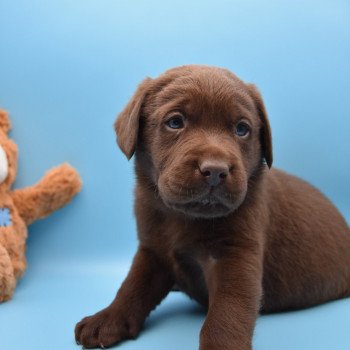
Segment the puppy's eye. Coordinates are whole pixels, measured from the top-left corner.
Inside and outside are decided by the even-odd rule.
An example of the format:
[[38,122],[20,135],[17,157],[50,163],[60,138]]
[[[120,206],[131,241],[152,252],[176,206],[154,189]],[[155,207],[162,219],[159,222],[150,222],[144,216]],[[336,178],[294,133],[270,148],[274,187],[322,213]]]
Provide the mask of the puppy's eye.
[[167,120],[166,124],[169,128],[174,129],[182,129],[184,126],[184,120],[183,116],[179,115],[176,115]]
[[243,122],[239,122],[236,127],[235,132],[236,135],[240,137],[244,137],[248,135],[250,131],[250,129],[249,125]]

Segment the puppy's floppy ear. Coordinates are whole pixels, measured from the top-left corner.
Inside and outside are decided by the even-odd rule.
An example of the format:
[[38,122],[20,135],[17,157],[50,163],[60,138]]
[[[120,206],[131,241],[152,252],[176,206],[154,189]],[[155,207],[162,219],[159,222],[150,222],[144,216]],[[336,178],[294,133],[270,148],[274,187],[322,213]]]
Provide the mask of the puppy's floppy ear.
[[254,101],[260,118],[261,119],[262,125],[260,137],[263,155],[269,168],[271,168],[273,160],[272,143],[272,137],[271,130],[269,122],[264,104],[261,96],[258,90],[255,85],[251,84],[247,84],[250,94]]
[[151,78],[147,78],[141,82],[136,91],[122,112],[118,116],[116,121],[114,125],[117,136],[117,142],[120,148],[129,160],[134,153],[136,147],[138,135],[139,127],[139,122],[142,106],[150,86],[152,80]]

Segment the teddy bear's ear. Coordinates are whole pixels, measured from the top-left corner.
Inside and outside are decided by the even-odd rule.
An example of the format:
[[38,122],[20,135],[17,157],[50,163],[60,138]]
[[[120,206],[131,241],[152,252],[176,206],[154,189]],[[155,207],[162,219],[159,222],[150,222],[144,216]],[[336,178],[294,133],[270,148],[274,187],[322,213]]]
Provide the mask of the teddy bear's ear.
[[4,131],[6,134],[10,131],[11,127],[11,123],[7,113],[5,110],[1,110],[0,108],[0,129]]

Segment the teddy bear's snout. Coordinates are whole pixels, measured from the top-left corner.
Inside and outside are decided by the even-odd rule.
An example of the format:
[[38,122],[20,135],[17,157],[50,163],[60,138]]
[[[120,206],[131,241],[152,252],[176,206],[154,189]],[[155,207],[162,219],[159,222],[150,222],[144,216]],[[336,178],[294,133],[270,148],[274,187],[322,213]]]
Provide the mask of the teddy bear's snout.
[[3,183],[6,179],[8,175],[8,161],[6,153],[1,145],[0,146],[0,184]]

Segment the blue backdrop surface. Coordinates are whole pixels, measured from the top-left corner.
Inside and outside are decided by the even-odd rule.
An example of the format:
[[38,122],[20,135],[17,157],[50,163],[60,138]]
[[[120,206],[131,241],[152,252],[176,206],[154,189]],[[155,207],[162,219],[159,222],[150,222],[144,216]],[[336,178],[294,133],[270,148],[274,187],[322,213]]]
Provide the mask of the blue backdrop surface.
[[[197,63],[228,67],[246,81],[255,82],[262,92],[271,121],[273,132],[275,165],[310,181],[330,197],[350,222],[350,136],[350,4],[347,0],[271,1],[218,1],[102,0],[50,1],[0,0],[0,106],[10,112],[13,124],[11,136],[19,146],[20,152],[17,188],[33,184],[51,167],[67,160],[79,170],[84,182],[83,190],[70,206],[31,226],[28,244],[28,272],[19,284],[13,301],[0,305],[0,344],[3,349],[77,349],[73,336],[74,325],[81,318],[96,311],[110,302],[126,273],[137,244],[132,208],[132,193],[134,181],[132,166],[117,148],[112,127],[116,113],[122,109],[138,83],[146,76],[154,77],[166,69],[180,64]],[[255,350],[350,349],[350,300],[346,299],[303,311],[259,317],[254,340]],[[198,333],[204,318],[203,311],[181,294],[172,293],[147,321],[144,333],[138,339],[121,345],[120,349],[197,349]]]

